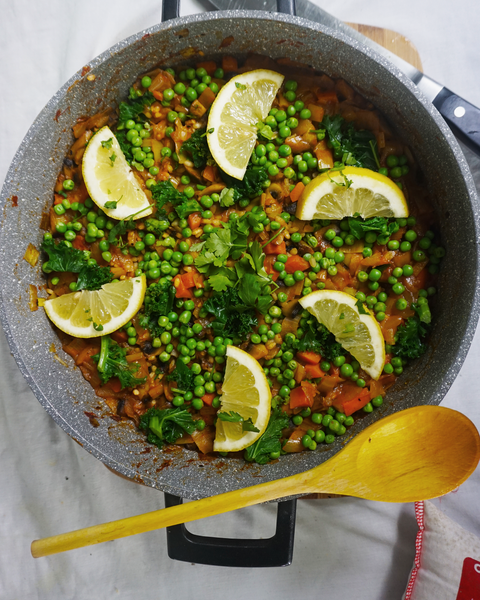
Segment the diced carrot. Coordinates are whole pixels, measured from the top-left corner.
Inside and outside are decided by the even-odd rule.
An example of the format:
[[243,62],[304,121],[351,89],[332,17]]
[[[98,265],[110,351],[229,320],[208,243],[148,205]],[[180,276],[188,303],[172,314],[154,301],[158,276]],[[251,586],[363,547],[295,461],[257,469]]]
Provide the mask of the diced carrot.
[[216,177],[216,174],[217,170],[215,166],[211,165],[207,165],[202,173],[203,178],[207,180],[207,181],[214,182]]
[[324,372],[321,369],[319,364],[318,363],[313,365],[309,364],[308,363],[305,367],[305,374],[307,378],[312,379],[322,378],[324,376]]
[[283,241],[277,244],[276,245],[276,240],[273,240],[273,241],[267,244],[263,249],[263,250],[266,255],[271,254],[278,255],[282,254],[286,254],[286,243]]
[[338,98],[336,92],[332,91],[327,91],[323,92],[317,91],[317,97],[318,101],[322,104],[332,103],[336,103],[338,102]]
[[333,406],[338,410],[349,416],[354,412],[362,408],[370,401],[370,391],[366,388],[360,388],[355,384],[347,382],[342,385],[339,395],[333,400]]
[[195,287],[196,287],[195,280],[195,272],[190,271],[185,273],[181,276],[184,286],[188,289]]
[[199,212],[194,212],[189,215],[187,219],[189,227],[193,230],[198,228],[200,225],[202,220],[201,213]]
[[273,268],[273,265],[276,261],[276,256],[274,255],[269,255],[265,257],[264,265],[265,269],[267,273],[267,274],[272,275],[271,276],[274,282],[279,277],[280,273]]
[[302,257],[298,255],[290,255],[285,265],[285,271],[290,274],[292,274],[296,271],[304,271],[310,269],[310,264]]
[[193,272],[193,277],[195,286],[197,289],[205,287],[204,286],[204,280],[203,275],[197,272]]
[[203,402],[209,406],[212,406],[212,403],[217,394],[214,393],[207,393],[201,398]]
[[163,92],[156,90],[155,89],[152,93],[156,100],[160,101],[159,102],[163,101]]
[[84,237],[78,234],[77,234],[76,238],[72,241],[72,245],[75,249],[80,250],[88,250],[89,246],[86,242]]
[[117,393],[121,391],[122,387],[120,380],[116,377],[112,377],[114,378],[110,379],[107,385],[109,385],[113,392]]
[[204,61],[196,63],[196,68],[202,68],[206,70],[209,76],[213,76],[215,71],[217,68],[215,61]]
[[305,435],[305,430],[301,428],[296,428],[293,432],[285,444],[282,449],[284,452],[289,453],[301,452],[305,448],[301,442],[302,437]]
[[[175,289],[175,294],[177,298],[189,298],[189,299],[193,298],[193,293],[185,284],[183,280],[183,275],[176,275],[173,282]],[[195,287],[194,286],[189,287]]]
[[223,56],[222,59],[222,67],[225,73],[233,72],[238,70],[238,63],[236,58],[229,56]]
[[321,360],[321,355],[315,352],[311,351],[303,351],[301,352],[297,352],[296,357],[300,360],[308,365],[314,365],[318,364]]
[[292,203],[297,202],[301,195],[305,187],[305,186],[302,182],[298,182],[290,193],[290,196]]
[[206,87],[206,88],[201,94],[198,99],[201,104],[207,109],[209,108],[215,99],[215,95],[214,92],[209,88],[211,87]]
[[310,117],[312,121],[320,123],[323,119],[324,115],[324,108],[320,106],[313,104],[307,104],[307,109],[311,111],[311,117]]
[[122,343],[127,342],[128,338],[126,331],[121,330],[117,330],[111,334],[111,338],[118,343]]
[[310,401],[302,387],[296,387],[291,391],[290,396],[290,405],[289,403],[291,409],[303,407],[311,407],[313,403]]

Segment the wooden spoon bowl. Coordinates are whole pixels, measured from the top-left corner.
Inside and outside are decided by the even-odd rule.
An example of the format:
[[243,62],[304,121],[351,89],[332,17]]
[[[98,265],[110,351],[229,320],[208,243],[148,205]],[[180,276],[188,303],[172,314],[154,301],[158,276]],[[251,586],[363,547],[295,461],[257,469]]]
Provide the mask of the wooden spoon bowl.
[[282,479],[214,496],[201,500],[52,537],[34,541],[31,548],[34,558],[187,522],[287,496],[314,493],[330,493],[347,495],[384,502],[413,502],[443,495],[455,489],[473,473],[480,459],[480,437],[474,424],[463,414],[447,408],[436,406],[418,406],[389,416],[373,424],[358,434],[339,452],[329,460],[311,470]]

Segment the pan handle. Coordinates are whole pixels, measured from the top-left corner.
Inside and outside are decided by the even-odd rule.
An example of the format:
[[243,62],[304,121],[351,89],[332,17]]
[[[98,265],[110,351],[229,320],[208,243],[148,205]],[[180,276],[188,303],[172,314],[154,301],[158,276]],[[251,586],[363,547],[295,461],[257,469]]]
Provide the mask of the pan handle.
[[[180,11],[180,5],[179,7],[180,0],[163,0],[162,9],[162,22],[179,17]],[[277,11],[288,15],[295,16],[296,14],[296,0],[277,0]]]
[[180,14],[180,0],[163,0],[162,5],[162,22],[173,19],[178,18]]
[[[195,535],[188,531],[184,524],[167,527],[167,546],[169,558],[191,563],[231,567],[271,567],[288,566],[292,562],[294,539],[296,508],[296,499],[283,501],[278,503],[276,530],[275,535],[266,539],[241,539],[219,538]],[[165,493],[165,507],[178,505],[182,503],[182,498]]]
[[295,16],[296,14],[296,0],[277,0],[277,10],[279,13],[283,13],[291,16]]

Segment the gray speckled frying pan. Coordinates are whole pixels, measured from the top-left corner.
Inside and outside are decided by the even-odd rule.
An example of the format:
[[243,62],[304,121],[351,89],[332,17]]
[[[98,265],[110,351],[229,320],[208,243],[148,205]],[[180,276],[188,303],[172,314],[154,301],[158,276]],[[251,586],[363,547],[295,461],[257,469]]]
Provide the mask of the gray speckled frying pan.
[[384,406],[354,425],[355,434],[375,419],[415,405],[440,403],[465,359],[479,316],[477,222],[479,207],[473,181],[461,150],[441,117],[403,74],[365,46],[301,18],[259,12],[231,11],[209,13],[175,19],[143,31],[113,46],[72,77],[49,102],[32,125],[15,156],[1,193],[0,269],[1,317],[14,358],[38,399],[51,416],[78,443],[118,473],[145,484],[187,498],[199,498],[290,475],[312,468],[337,452],[346,441],[341,439],[326,449],[285,456],[275,463],[262,466],[246,464],[241,460],[219,458],[201,461],[196,453],[183,449],[147,449],[142,435],[128,422],[117,423],[65,353],[43,310],[29,311],[29,283],[41,290],[44,281],[39,263],[34,269],[22,258],[29,243],[41,246],[40,218],[52,202],[52,189],[72,139],[71,127],[79,116],[94,113],[126,96],[137,75],[158,65],[177,66],[200,58],[208,59],[230,53],[243,58],[250,50],[276,58],[287,56],[335,76],[343,77],[383,111],[413,149],[432,193],[441,228],[442,241],[447,250],[440,279],[431,344],[423,358],[405,372],[389,392]]

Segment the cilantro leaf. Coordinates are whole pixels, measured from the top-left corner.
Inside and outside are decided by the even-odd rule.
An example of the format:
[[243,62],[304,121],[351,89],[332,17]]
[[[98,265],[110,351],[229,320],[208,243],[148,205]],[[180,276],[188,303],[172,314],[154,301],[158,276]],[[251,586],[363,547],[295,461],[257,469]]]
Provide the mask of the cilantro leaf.
[[145,106],[149,106],[156,100],[151,92],[147,91],[141,96],[134,99],[130,99],[125,102],[121,102],[119,106],[119,120],[124,123],[129,120],[136,120],[138,116],[142,113]]
[[429,329],[422,323],[417,315],[415,315],[407,320],[405,324],[398,327],[395,337],[395,345],[391,348],[394,355],[404,359],[414,360],[420,357],[426,351],[427,347],[424,339]]
[[236,201],[240,196],[237,191],[233,188],[225,188],[221,191],[219,200],[220,206],[225,207],[229,207],[234,205]]
[[97,369],[102,383],[106,383],[113,377],[118,377],[121,384],[122,389],[134,387],[145,382],[147,378],[137,378],[134,374],[139,368],[139,364],[128,363],[126,359],[127,350],[121,347],[108,336],[101,337],[101,352],[92,357],[97,364]]
[[259,432],[259,429],[255,427],[251,418],[246,420],[237,412],[232,411],[230,412],[218,412],[217,416],[220,420],[228,422],[238,422],[242,424],[242,431],[246,431]]
[[259,464],[265,464],[269,462],[271,453],[281,451],[281,440],[283,429],[289,426],[289,417],[285,412],[279,409],[275,409],[271,414],[269,422],[265,431],[259,439],[246,449],[245,454],[245,459],[251,462],[255,461]]
[[166,377],[170,381],[175,381],[179,389],[186,392],[191,391],[195,388],[194,379],[195,379],[195,375],[185,363],[181,359],[177,359],[175,368],[173,372]]
[[186,433],[191,434],[195,429],[196,425],[190,413],[185,409],[178,407],[173,409],[167,409],[161,410],[154,408],[149,409],[140,419],[139,428],[147,432],[147,441],[161,448],[165,442],[170,443],[175,443],[177,439],[181,437]]
[[205,167],[212,158],[208,145],[206,136],[205,135],[205,128],[195,131],[189,139],[182,144],[181,151],[186,152],[190,155],[195,168],[199,169]]

